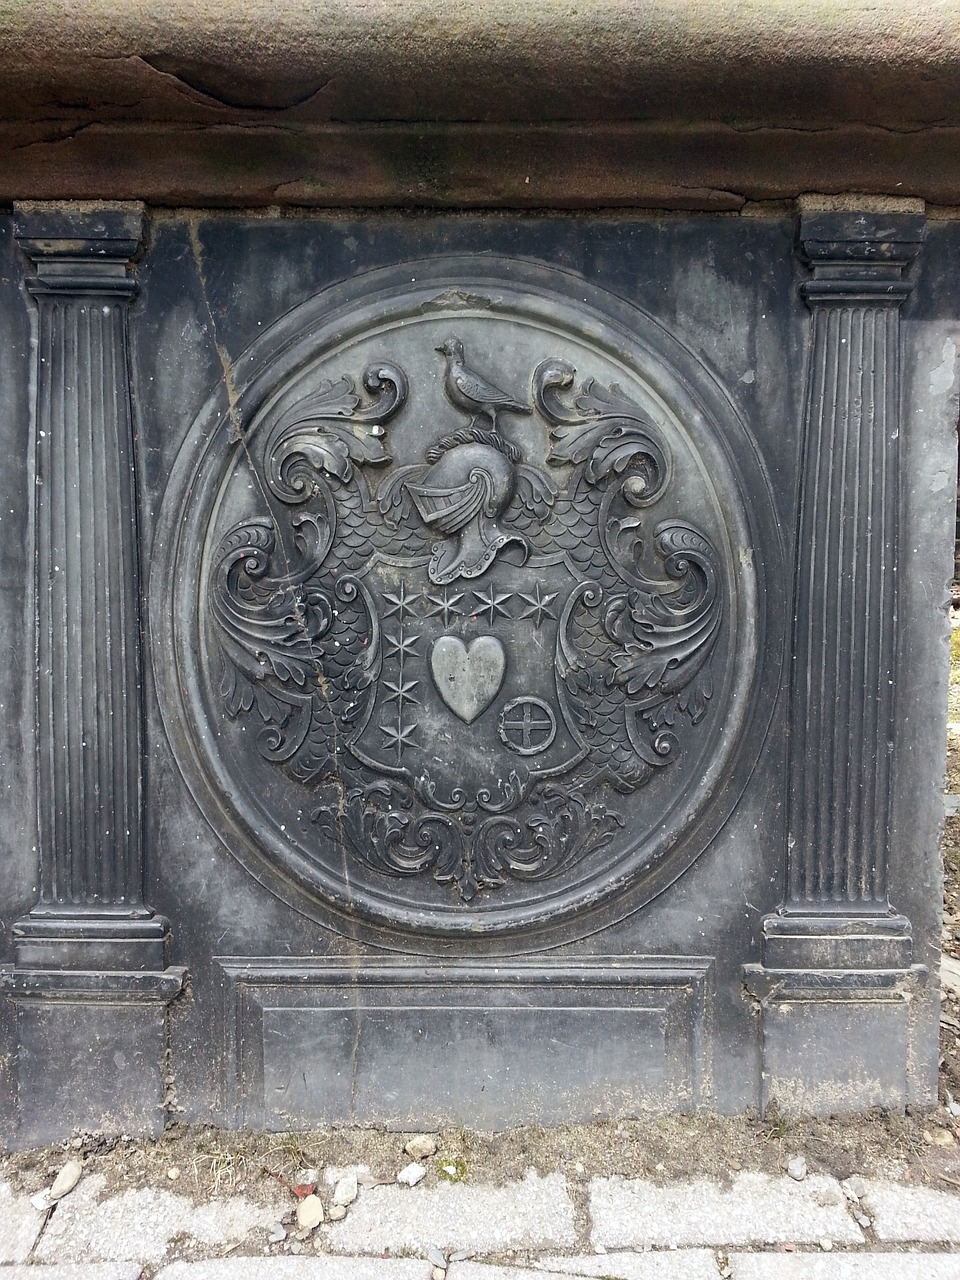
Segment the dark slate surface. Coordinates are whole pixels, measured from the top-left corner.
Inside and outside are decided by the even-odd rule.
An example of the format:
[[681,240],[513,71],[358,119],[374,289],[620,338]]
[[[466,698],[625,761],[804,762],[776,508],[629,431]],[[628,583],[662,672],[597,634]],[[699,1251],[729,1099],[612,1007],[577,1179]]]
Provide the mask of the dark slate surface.
[[[699,1104],[729,1112],[759,1104],[760,1044],[756,1012],[742,992],[742,966],[760,959],[761,921],[784,899],[786,686],[776,687],[789,622],[800,437],[811,316],[798,291],[808,273],[795,251],[792,219],[692,218],[338,216],[282,219],[162,214],[151,218],[130,320],[145,576],[150,579],[147,614],[145,847],[147,903],[172,921],[171,961],[190,969],[190,995],[171,1007],[175,1097],[185,1119],[282,1122],[262,1087],[309,1059],[312,1070],[345,1039],[342,1026],[331,1038],[313,966],[328,956],[343,980],[340,994],[377,1071],[386,1071],[392,1034],[397,1075],[416,1070],[415,1026],[382,1019],[399,998],[383,974],[396,959],[444,976],[461,1010],[450,1022],[467,1044],[490,1015],[465,1013],[491,980],[489,968],[555,956],[574,971],[595,956],[658,958],[668,984],[694,967],[707,974],[703,1000],[681,1000],[683,1035],[665,1059],[686,1079],[697,1073]],[[202,411],[225,406],[224,370],[243,369],[243,355],[275,324],[297,329],[291,310],[363,274],[435,256],[474,257],[483,267],[556,269],[643,311],[660,323],[743,421],[757,453],[740,459],[744,474],[766,478],[759,559],[767,568],[764,717],[742,749],[743,796],[704,850],[649,903],[631,887],[561,921],[478,940],[396,928],[326,910],[323,896],[304,892],[263,862],[262,884],[249,872],[259,864],[217,808],[202,812],[177,761],[184,736],[166,731],[158,703],[172,677],[174,654],[164,652],[169,628],[157,611],[171,591],[167,509],[183,492],[183,460],[218,415]],[[904,307],[901,592],[890,901],[913,925],[915,962],[934,964],[939,927],[939,858],[946,661],[944,611],[949,573],[957,393],[952,379],[960,286],[955,225],[933,223]],[[8,466],[2,472],[0,630],[12,659],[0,674],[4,775],[0,892],[8,957],[11,923],[33,903],[36,871],[30,642],[31,549],[28,506],[32,468],[27,452],[29,304],[20,291],[21,265],[5,221],[0,226],[0,300]],[[924,1102],[933,1095],[936,1057],[936,1000],[929,984],[912,1001],[913,1048],[905,1098]],[[399,1123],[417,1118],[417,1090],[407,1083],[393,1111],[364,1075],[361,1110],[336,1117]],[[564,1084],[571,1118],[590,1115],[596,1104],[571,1067]],[[435,1118],[471,1122],[471,1084],[459,1097],[454,1082]],[[612,1036],[608,1071],[625,1061],[638,1025],[628,1013]],[[527,998],[536,1005],[557,1001],[552,977],[539,972]],[[491,1073],[531,1050],[522,1043],[491,1053]],[[0,1062],[13,1052],[13,1023],[4,1000]],[[495,1010],[516,1002],[507,976],[487,1003]],[[662,1069],[647,1043],[647,1076]],[[301,1106],[301,1120],[325,1115]],[[357,974],[353,996],[343,975]]]

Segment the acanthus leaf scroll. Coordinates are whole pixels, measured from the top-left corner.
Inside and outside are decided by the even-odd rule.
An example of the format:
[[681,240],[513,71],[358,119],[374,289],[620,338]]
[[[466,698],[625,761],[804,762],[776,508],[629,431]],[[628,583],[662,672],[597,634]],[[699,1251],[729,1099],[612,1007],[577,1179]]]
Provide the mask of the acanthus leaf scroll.
[[[707,535],[688,520],[654,515],[670,488],[673,462],[663,433],[618,385],[578,380],[572,363],[546,358],[531,373],[529,396],[469,364],[461,341],[452,335],[437,348],[446,359],[444,393],[449,409],[467,417],[443,425],[418,460],[395,463],[387,448],[387,424],[404,410],[411,389],[405,371],[390,361],[368,367],[359,390],[351,375],[318,383],[257,432],[252,456],[266,508],[239,522],[221,538],[207,604],[221,661],[219,691],[228,718],[256,725],[258,754],[302,787],[318,840],[338,845],[375,875],[413,877],[430,874],[468,903],[513,881],[548,880],[598,853],[625,825],[615,795],[634,793],[671,764],[707,713],[713,692],[711,662],[724,619],[719,558]],[[511,438],[510,418],[519,415],[540,422],[548,451],[538,467]]]

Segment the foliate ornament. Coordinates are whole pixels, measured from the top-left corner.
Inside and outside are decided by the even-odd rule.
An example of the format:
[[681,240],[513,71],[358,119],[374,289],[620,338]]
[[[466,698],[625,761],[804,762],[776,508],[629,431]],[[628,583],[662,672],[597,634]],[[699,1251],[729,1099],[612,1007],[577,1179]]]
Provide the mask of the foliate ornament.
[[432,876],[470,902],[512,880],[552,877],[605,846],[625,822],[614,797],[640,789],[672,760],[705,715],[712,692],[711,659],[723,618],[718,557],[707,535],[685,520],[654,518],[672,469],[662,432],[618,385],[578,380],[574,365],[549,356],[530,371],[529,387],[549,450],[542,467],[528,462],[503,419],[534,410],[469,365],[463,340],[450,334],[437,350],[447,358],[443,390],[451,407],[465,416],[426,444],[423,461],[392,466],[387,425],[408,400],[409,375],[389,360],[362,371],[362,394],[352,373],[322,383],[281,412],[253,461],[271,513],[246,519],[228,531],[217,554],[209,603],[220,653],[223,709],[255,730],[260,754],[302,784],[319,839],[343,844],[380,875]]
[[[258,876],[277,870],[276,889],[416,930],[462,932],[514,929],[564,916],[619,892],[666,884],[704,847],[683,839],[719,793],[732,792],[733,757],[752,695],[757,649],[755,562],[738,482],[711,418],[689,389],[699,375],[689,356],[634,311],[653,347],[593,315],[585,337],[578,304],[498,284],[497,294],[402,287],[363,311],[350,301],[326,320],[317,300],[293,338],[288,325],[275,339],[276,373],[267,358],[182,478],[169,571],[177,676],[201,800],[219,806],[232,848]],[[675,375],[664,352],[687,364]]]

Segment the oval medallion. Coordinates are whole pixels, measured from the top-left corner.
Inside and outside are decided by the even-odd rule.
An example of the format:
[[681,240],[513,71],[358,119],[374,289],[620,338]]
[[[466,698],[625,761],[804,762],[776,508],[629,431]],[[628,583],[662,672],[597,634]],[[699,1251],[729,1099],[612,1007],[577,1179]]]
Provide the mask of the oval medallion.
[[[156,657],[166,720],[193,791],[237,857],[298,909],[346,911],[425,933],[505,931],[577,917],[616,895],[632,910],[690,866],[734,804],[762,737],[758,528],[769,518],[765,487],[736,463],[752,456],[744,428],[705,369],[650,318],[570,278],[528,266],[443,261],[346,285],[287,316],[238,363],[229,407],[216,394],[186,443],[165,504],[163,577],[153,593],[162,619]],[[166,645],[177,655],[175,672],[162,670]]]

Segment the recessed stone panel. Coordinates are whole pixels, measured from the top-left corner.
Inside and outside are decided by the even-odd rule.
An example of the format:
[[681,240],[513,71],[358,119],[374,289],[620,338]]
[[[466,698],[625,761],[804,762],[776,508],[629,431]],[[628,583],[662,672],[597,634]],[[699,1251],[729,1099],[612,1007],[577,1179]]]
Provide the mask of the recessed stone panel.
[[591,963],[536,962],[445,966],[437,971],[400,962],[362,965],[352,970],[338,964],[221,960],[230,985],[232,1012],[228,1052],[235,1063],[237,1122],[279,1128],[309,1125],[378,1124],[396,1128],[466,1124],[482,1128],[595,1119],[652,1108],[690,1110],[703,1101],[705,984],[710,962],[686,957],[651,961],[606,956]]

